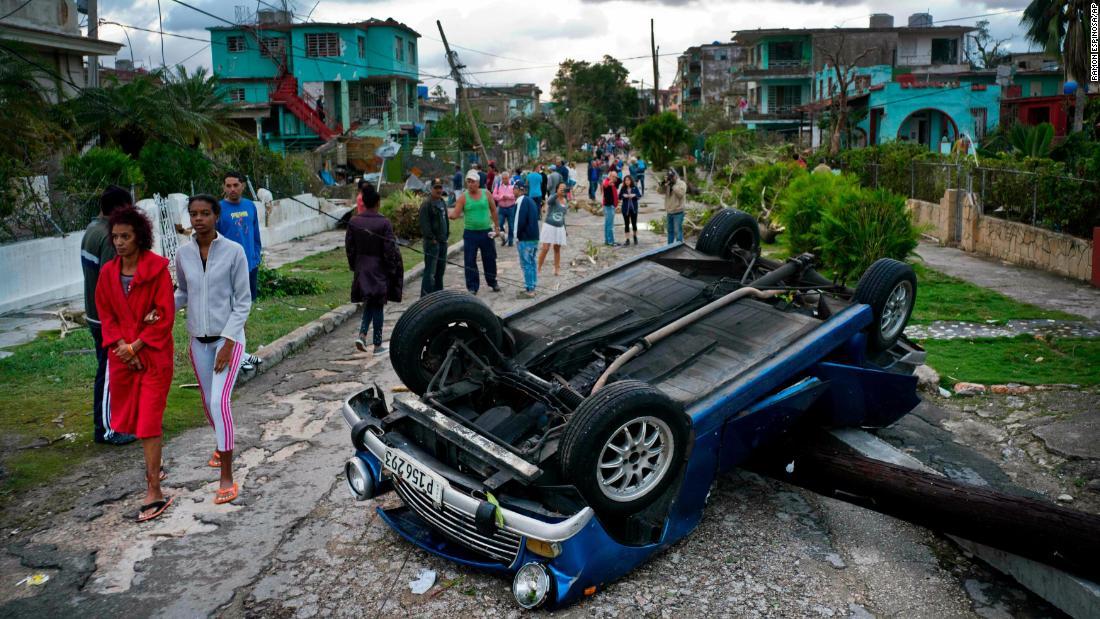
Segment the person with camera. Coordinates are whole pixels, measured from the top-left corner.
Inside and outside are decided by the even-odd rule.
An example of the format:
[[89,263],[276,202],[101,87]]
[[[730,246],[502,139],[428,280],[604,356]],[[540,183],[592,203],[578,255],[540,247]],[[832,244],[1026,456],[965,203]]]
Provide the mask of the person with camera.
[[675,170],[669,170],[661,184],[661,189],[664,195],[668,244],[683,241],[683,225],[685,204],[687,189],[686,182],[679,177]]

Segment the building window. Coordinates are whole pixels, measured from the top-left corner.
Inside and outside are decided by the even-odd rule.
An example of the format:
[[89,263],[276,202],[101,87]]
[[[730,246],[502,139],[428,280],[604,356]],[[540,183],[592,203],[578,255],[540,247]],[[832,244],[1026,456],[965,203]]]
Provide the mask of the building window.
[[263,57],[278,59],[282,58],[285,53],[285,39],[281,38],[260,38],[260,55]]
[[358,57],[361,58],[365,58],[366,54],[366,42],[364,36],[357,37]]
[[228,91],[229,100],[232,102],[245,102],[245,89],[241,88],[233,88]]
[[339,36],[335,33],[307,33],[305,36],[306,50],[306,57],[331,57],[340,55],[340,47]]
[[856,90],[861,91],[866,90],[870,88],[871,76],[867,75],[856,75],[855,78],[854,83]]
[[408,61],[411,65],[416,63],[416,48],[415,41],[409,41],[407,45],[408,51]]
[[233,53],[237,53],[245,51],[245,40],[244,36],[229,36],[227,39],[227,44],[228,52]]
[[395,36],[394,41],[394,49],[395,59],[400,62],[404,62],[404,42],[402,38],[398,36]]
[[981,140],[985,137],[987,124],[987,108],[973,108],[970,110],[973,120],[973,135],[975,140]]
[[931,62],[934,64],[953,64],[957,63],[958,55],[958,39],[932,39],[931,56]]

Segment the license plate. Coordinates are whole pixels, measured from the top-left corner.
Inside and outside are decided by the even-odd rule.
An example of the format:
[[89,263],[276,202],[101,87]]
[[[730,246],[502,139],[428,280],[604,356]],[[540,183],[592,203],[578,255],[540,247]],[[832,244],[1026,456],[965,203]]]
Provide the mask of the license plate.
[[431,498],[437,508],[442,508],[443,491],[446,484],[444,479],[431,471],[425,466],[401,451],[387,448],[385,452],[383,464],[386,469],[403,480],[415,490]]

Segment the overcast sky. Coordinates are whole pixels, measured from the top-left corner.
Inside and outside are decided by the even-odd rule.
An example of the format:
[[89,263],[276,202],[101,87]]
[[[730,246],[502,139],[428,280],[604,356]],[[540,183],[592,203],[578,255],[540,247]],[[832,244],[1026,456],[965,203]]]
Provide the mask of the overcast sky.
[[[440,82],[450,92],[454,83],[438,77],[449,74],[435,21],[441,20],[450,44],[469,49],[457,49],[473,80],[486,84],[535,82],[544,90],[543,99],[549,99],[549,87],[558,63],[564,59],[598,60],[606,53],[620,59],[631,72],[631,80],[643,80],[647,88],[652,87],[652,66],[649,56],[649,19],[655,18],[661,86],[667,88],[675,73],[676,55],[691,45],[729,40],[733,31],[759,28],[800,27],[866,26],[871,13],[891,13],[897,26],[905,25],[910,13],[929,11],[937,24],[968,25],[987,18],[996,38],[1009,38],[1012,51],[1026,51],[1027,45],[1020,34],[1019,11],[1027,4],[1025,0],[994,0],[990,3],[933,0],[908,0],[865,2],[858,0],[833,0],[826,2],[764,0],[727,2],[688,0],[556,0],[540,4],[477,0],[446,2],[423,0],[356,2],[297,0],[291,3],[299,21],[312,11],[310,21],[352,22],[370,18],[395,18],[419,32],[421,82],[431,87]],[[196,38],[202,41],[165,36],[164,55],[168,65],[211,66],[209,34],[204,28],[225,23],[169,0],[161,0],[164,31]],[[124,44],[118,57],[134,57],[139,66],[154,67],[161,65],[160,35],[129,29],[129,44],[121,27],[110,25],[102,26],[99,37]],[[154,30],[158,29],[158,0],[100,0],[101,19]],[[239,12],[249,15],[266,3],[281,4],[281,0],[186,0],[190,4],[233,22]],[[104,64],[110,66],[114,59],[103,58]]]

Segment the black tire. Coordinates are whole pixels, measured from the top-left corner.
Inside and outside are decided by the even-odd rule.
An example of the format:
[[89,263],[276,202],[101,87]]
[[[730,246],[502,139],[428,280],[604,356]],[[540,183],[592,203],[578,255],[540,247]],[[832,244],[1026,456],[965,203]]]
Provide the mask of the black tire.
[[[583,401],[568,422],[559,447],[561,467],[564,478],[575,485],[591,507],[600,515],[611,517],[623,517],[639,512],[658,500],[666,489],[680,477],[688,453],[690,434],[690,421],[677,402],[651,385],[636,380],[624,380],[607,386]],[[617,447],[627,446],[622,433],[623,428],[633,425],[635,431],[647,435],[641,422],[647,422],[669,453],[666,461],[656,454],[649,480],[643,471],[633,495],[629,491],[641,460],[638,453],[627,455],[626,469],[633,467],[621,489],[609,488],[604,483],[614,483],[614,479],[601,478],[605,473],[613,478],[617,470],[600,465],[611,462]]]
[[760,231],[757,221],[751,215],[735,209],[725,208],[714,214],[701,231],[695,247],[699,251],[705,254],[725,258],[731,257],[733,248],[737,247],[750,252],[754,255],[758,255],[760,250]]
[[413,303],[397,322],[392,333],[390,345],[391,362],[397,375],[412,392],[422,396],[432,378],[441,366],[447,352],[457,337],[467,341],[475,350],[479,350],[479,343],[483,341],[479,333],[483,333],[496,348],[500,349],[502,341],[502,328],[500,320],[486,304],[470,294],[452,290],[442,290],[430,294]]
[[868,349],[873,352],[878,352],[889,348],[894,345],[903,332],[911,316],[915,302],[917,290],[917,282],[915,273],[911,266],[893,259],[885,258],[876,261],[868,268],[858,282],[853,301],[870,305],[873,311],[873,322],[868,328]]

